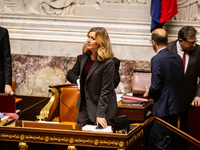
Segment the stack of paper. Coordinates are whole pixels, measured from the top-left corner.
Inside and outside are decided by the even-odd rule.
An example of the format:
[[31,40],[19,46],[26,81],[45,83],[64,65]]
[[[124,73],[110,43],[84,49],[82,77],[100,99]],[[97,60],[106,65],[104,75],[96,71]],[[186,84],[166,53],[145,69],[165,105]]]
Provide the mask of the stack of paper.
[[3,116],[5,117],[1,118],[1,122],[2,121],[6,119],[10,117],[8,116]]
[[82,127],[82,130],[85,131],[89,131],[102,132],[108,132],[112,133],[113,131],[112,132],[112,127],[111,126],[107,126],[107,128],[100,129],[96,129],[97,126],[95,125],[84,125],[86,126]]

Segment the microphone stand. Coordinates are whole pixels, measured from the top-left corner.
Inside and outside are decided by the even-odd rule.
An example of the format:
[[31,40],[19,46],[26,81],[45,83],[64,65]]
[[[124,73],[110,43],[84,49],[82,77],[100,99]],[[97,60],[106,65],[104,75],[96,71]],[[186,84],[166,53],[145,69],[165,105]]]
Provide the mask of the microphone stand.
[[77,118],[77,114],[66,104],[65,103],[61,98],[61,90],[59,93],[59,98],[62,103],[72,112],[74,113],[72,114],[75,114]]
[[18,121],[17,119],[15,125],[15,126],[19,126],[22,127],[22,120],[20,119],[20,115],[24,112],[39,104],[43,102],[48,99],[51,91],[49,88],[48,95],[45,99],[44,99],[34,104],[29,107],[28,107],[20,112],[19,115]]

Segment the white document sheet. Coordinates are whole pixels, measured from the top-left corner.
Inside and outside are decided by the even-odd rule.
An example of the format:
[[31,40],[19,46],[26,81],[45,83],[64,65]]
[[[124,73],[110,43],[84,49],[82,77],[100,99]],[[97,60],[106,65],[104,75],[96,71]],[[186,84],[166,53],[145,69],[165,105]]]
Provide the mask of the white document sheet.
[[84,131],[89,131],[102,132],[108,132],[112,133],[113,131],[112,132],[112,127],[111,126],[107,126],[107,128],[100,129],[96,129],[97,126],[95,125],[86,125],[81,129]]
[[5,117],[1,118],[1,122],[2,121],[10,117],[11,116],[3,116]]

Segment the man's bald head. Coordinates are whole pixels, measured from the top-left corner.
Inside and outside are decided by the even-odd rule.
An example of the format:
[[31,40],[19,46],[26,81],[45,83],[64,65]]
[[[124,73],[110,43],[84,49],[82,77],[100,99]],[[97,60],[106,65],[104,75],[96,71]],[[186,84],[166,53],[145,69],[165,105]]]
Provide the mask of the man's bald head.
[[159,46],[167,46],[168,41],[168,37],[167,32],[163,29],[159,28],[157,29],[156,29],[152,32],[151,39],[153,41]]

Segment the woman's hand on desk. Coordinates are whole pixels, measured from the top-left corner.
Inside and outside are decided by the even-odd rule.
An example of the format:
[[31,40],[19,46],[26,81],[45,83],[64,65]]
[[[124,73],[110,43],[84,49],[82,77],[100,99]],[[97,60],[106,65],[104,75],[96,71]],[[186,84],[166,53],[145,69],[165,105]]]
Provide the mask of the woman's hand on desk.
[[99,124],[104,128],[108,127],[107,126],[107,122],[105,118],[97,117],[96,119],[97,127]]

